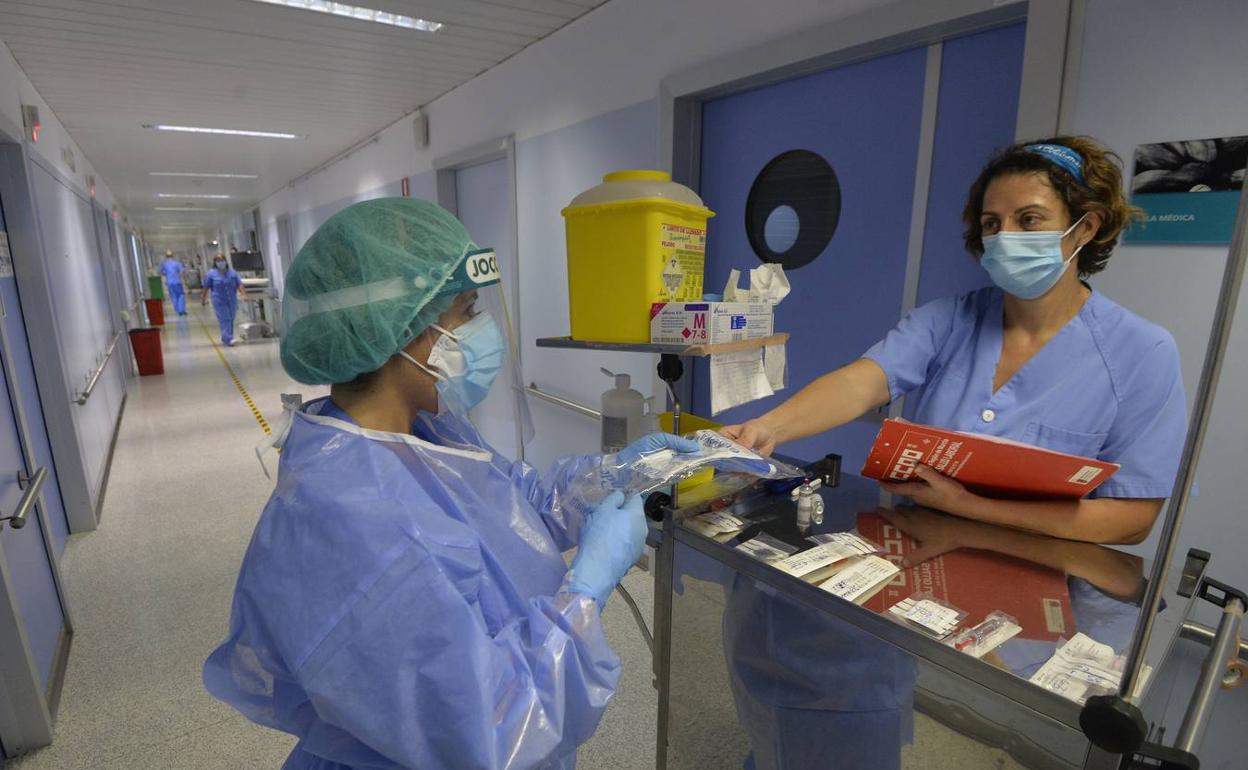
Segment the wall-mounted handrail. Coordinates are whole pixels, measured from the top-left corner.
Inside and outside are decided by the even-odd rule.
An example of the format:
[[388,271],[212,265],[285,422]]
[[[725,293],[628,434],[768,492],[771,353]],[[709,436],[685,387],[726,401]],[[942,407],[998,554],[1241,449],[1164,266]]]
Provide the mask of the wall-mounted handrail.
[[84,405],[92,394],[111,358],[117,345],[124,334],[124,331],[119,331],[114,336],[103,356],[102,360],[88,379],[85,389],[77,394],[75,401],[78,405]]
[[19,485],[24,488],[24,493],[16,508],[14,514],[8,517],[0,518],[0,526],[7,521],[13,529],[22,529],[25,525],[27,516],[32,509],[39,495],[48,474],[47,467],[40,467],[33,476],[28,477],[23,473],[18,474]]
[[535,383],[530,383],[528,387],[525,389],[527,393],[539,399],[575,412],[584,416],[600,420],[602,416],[601,412],[580,404],[548,393],[539,389]]

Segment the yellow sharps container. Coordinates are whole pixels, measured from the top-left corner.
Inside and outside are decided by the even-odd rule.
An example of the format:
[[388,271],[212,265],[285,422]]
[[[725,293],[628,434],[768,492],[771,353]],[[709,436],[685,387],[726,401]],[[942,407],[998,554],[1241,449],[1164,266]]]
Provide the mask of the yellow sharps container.
[[630,170],[606,174],[603,183],[577,196],[562,212],[566,225],[571,334],[576,340],[639,343],[650,342],[650,307],[657,302],[696,301],[702,299],[707,220],[714,215],[691,189],[671,181],[670,174],[660,171]]

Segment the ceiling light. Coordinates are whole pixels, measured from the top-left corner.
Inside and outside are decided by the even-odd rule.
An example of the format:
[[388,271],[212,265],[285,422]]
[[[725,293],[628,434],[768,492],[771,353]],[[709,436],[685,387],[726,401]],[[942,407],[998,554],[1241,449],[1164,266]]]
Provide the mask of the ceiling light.
[[174,172],[149,172],[150,176],[173,177],[208,178],[231,179],[257,179],[258,175],[250,174],[210,173]]
[[271,132],[236,129],[203,127],[183,126],[160,124],[143,124],[143,127],[163,131],[198,133],[267,138],[299,139],[304,138],[297,134],[281,132]]
[[154,207],[153,210],[158,211],[173,211],[208,212],[214,212],[218,210],[215,208],[199,208],[186,205],[188,206],[172,207]]
[[162,193],[158,193],[156,197],[163,198],[183,198],[206,199],[230,199],[232,196],[225,194],[184,194]]
[[444,25],[440,23],[393,13],[326,0],[253,0],[253,1],[299,9],[313,11],[432,33],[441,29]]

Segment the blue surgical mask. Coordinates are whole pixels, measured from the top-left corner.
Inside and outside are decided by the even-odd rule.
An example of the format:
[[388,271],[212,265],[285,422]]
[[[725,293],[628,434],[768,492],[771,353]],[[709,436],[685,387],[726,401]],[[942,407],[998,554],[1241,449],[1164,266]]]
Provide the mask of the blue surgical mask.
[[433,325],[441,334],[431,351],[425,366],[401,350],[401,355],[437,379],[440,409],[456,412],[471,410],[485,399],[506,358],[506,343],[498,325],[488,313],[481,313],[452,332]]
[[1002,232],[982,238],[984,252],[980,261],[995,285],[1011,295],[1028,300],[1038,298],[1053,288],[1082,247],[1076,248],[1070,258],[1062,259],[1062,240],[1086,218],[1086,214],[1064,231]]

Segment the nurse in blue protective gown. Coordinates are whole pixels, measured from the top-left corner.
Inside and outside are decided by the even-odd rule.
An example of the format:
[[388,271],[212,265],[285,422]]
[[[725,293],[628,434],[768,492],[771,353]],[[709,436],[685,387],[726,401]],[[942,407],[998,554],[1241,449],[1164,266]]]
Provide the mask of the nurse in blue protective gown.
[[[1170,334],[1099,293],[1085,280],[1104,269],[1123,230],[1138,212],[1124,199],[1119,159],[1087,137],[1060,137],[1006,148],[991,158],[971,187],[963,216],[966,245],[994,285],[959,296],[942,298],[918,307],[860,358],[820,378],[762,417],[723,429],[726,436],[769,454],[778,444],[824,432],[910,393],[917,399],[913,421],[1014,440],[1120,464],[1121,469],[1085,499],[1064,501],[996,500],[978,496],[922,464],[911,481],[881,485],[916,504],[967,518],[1068,539],[1107,543],[1138,543],[1146,538],[1173,484],[1187,427],[1178,350]],[[864,635],[827,656],[797,615],[763,597],[737,597],[758,606],[737,614],[734,629],[725,630],[738,688],[738,705],[755,749],[753,759],[759,768],[894,767],[899,757],[834,760],[846,712],[875,716],[874,729],[861,722],[853,732],[856,746],[873,733],[883,746],[903,734],[893,711],[909,702],[907,677],[897,677],[890,692],[877,668],[905,664]],[[758,677],[757,660],[784,661],[785,677],[830,691],[852,691],[866,671],[871,698],[812,707],[825,712],[824,740],[810,738],[819,731],[818,713],[795,704],[792,691],[770,687]],[[765,637],[754,631],[760,623],[770,631]]]
[[227,346],[233,346],[233,328],[238,305],[238,298],[245,295],[241,277],[228,263],[223,255],[217,255],[214,261],[214,268],[206,273],[203,279],[203,292],[201,298],[201,307],[211,299],[215,315],[218,320],[221,340]]
[[[576,748],[592,734],[618,682],[620,662],[604,637],[600,612],[612,589],[641,554],[647,529],[640,500],[613,493],[590,512],[566,491],[574,480],[601,464],[597,456],[568,458],[542,478],[522,462],[511,462],[488,447],[466,416],[509,362],[505,314],[490,311],[499,293],[496,261],[475,247],[462,223],[432,203],[410,199],[382,199],[355,204],[324,223],[298,254],[287,277],[281,357],[288,374],[304,383],[333,383],[331,395],[293,411],[275,443],[282,448],[278,477],[240,569],[227,637],[204,666],[205,687],[255,722],[296,735],[300,740],[284,766],[289,769],[393,768],[513,770],[574,767]],[[658,434],[640,440],[617,456],[623,464],[659,447],[693,452],[694,442]],[[580,544],[570,570],[561,551]]]

